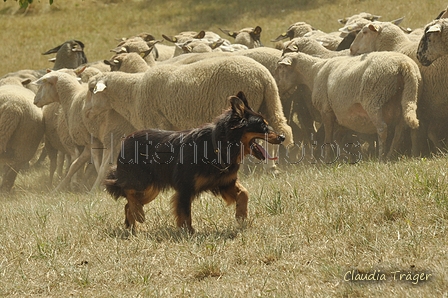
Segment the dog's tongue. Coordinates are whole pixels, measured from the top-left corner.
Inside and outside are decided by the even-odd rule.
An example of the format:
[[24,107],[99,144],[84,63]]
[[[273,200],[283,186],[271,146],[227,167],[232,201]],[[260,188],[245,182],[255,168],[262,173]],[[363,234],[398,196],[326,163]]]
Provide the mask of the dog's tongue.
[[255,142],[254,143],[256,147],[257,145],[257,147],[263,155],[265,159],[272,160],[277,160],[278,158],[279,157],[274,157],[270,156],[268,152],[266,151],[264,147]]

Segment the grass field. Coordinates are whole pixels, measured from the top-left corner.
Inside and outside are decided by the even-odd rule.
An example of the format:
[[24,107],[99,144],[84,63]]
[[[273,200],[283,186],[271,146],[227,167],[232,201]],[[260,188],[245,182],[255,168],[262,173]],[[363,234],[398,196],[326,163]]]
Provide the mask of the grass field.
[[[243,227],[235,225],[233,206],[227,207],[221,199],[205,194],[193,203],[193,225],[198,233],[190,235],[177,231],[170,207],[171,192],[163,193],[145,208],[147,219],[136,236],[130,236],[123,228],[125,200],[115,201],[105,193],[51,193],[47,185],[48,163],[20,174],[12,194],[0,194],[0,297],[328,297],[448,297],[448,156],[442,154],[431,158],[402,158],[396,162],[382,163],[364,160],[355,164],[334,164],[330,166],[304,161],[297,165],[282,168],[282,173],[275,177],[265,173],[241,174],[242,183],[250,192],[248,224]],[[425,25],[447,5],[442,1],[394,1],[393,5],[386,1],[222,1],[72,1],[56,0],[51,8],[45,0],[37,1],[24,15],[15,1],[0,2],[1,48],[3,60],[0,75],[21,69],[38,69],[52,66],[41,53],[69,39],[76,38],[86,43],[86,53],[90,61],[109,59],[117,37],[128,36],[145,31],[159,37],[187,30],[211,30],[218,32],[217,27],[236,29],[258,25],[262,27],[262,42],[267,46],[272,46],[269,40],[276,37],[295,21],[305,21],[324,31],[333,31],[339,27],[337,19],[364,11],[381,15],[383,20],[390,20],[405,16],[404,26],[415,28]]]

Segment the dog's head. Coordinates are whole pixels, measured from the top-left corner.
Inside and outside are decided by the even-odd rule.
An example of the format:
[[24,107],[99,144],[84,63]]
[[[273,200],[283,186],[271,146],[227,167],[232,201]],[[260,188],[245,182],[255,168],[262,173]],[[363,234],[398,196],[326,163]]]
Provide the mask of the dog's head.
[[263,146],[258,142],[265,141],[274,144],[279,144],[285,140],[285,136],[277,134],[262,115],[253,111],[249,106],[246,98],[243,92],[241,91],[235,96],[229,97],[232,112],[231,119],[232,125],[230,129],[235,130],[242,130],[241,142],[244,148],[244,155],[250,154],[260,160],[271,159],[276,159],[276,157],[271,157]]

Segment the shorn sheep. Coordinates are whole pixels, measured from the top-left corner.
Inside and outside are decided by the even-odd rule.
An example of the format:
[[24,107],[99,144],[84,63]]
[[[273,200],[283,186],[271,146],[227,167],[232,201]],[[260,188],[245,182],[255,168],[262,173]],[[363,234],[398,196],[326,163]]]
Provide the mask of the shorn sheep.
[[262,46],[260,38],[262,29],[259,25],[254,28],[244,28],[238,31],[231,31],[226,29],[222,29],[220,28],[221,31],[227,35],[234,38],[234,43],[237,44],[241,44],[246,46],[250,49],[252,48],[261,47]]
[[[405,124],[414,129],[418,127],[419,123],[416,114],[419,87],[421,79],[418,67],[410,58],[398,53],[373,53],[356,57],[346,56],[323,59],[315,57],[300,52],[298,53],[286,53],[279,63],[279,83],[284,90],[304,82],[312,91],[312,100],[315,107],[320,111],[325,131],[325,158],[328,163],[331,158],[331,144],[333,140],[333,128],[336,121],[341,125],[358,132],[368,134],[378,133],[379,145],[379,159],[390,158],[397,146],[405,128]],[[386,146],[391,129],[395,128],[393,135],[392,143],[388,152]]]
[[[352,55],[362,54],[374,51],[393,51],[405,54],[414,60],[419,66],[422,78],[422,89],[418,104],[418,117],[420,121],[419,136],[419,144],[421,154],[427,154],[428,148],[426,147],[428,138],[437,150],[444,150],[448,137],[448,127],[446,119],[448,119],[448,103],[447,99],[448,89],[448,82],[446,74],[446,65],[448,65],[448,56],[442,56],[436,60],[429,66],[424,66],[417,60],[417,52],[419,41],[411,40],[408,35],[400,27],[389,22],[374,22],[364,27],[354,40],[350,48]],[[428,149],[435,149],[431,147]]]
[[4,85],[0,87],[0,163],[4,165],[4,171],[0,188],[0,191],[11,191],[19,171],[28,165],[29,161],[33,158],[44,133],[44,126],[42,116],[42,111],[33,105],[34,93],[20,85]]
[[[109,106],[131,122],[138,129],[156,128],[173,130],[188,129],[209,121],[227,107],[227,95],[241,91],[245,93],[254,110],[259,111],[264,114],[275,130],[284,134],[286,139],[283,144],[287,147],[293,143],[292,131],[284,116],[275,80],[266,68],[250,58],[237,56],[231,57],[226,56],[203,60],[185,65],[161,65],[150,69],[144,73],[132,74],[117,72],[106,73],[96,76],[89,82],[90,88],[94,87],[93,105]],[[108,98],[96,101],[95,94],[102,93]]]
[[421,64],[425,66],[429,66],[437,59],[448,54],[448,19],[442,18],[433,21],[427,25],[424,30],[424,33],[420,40],[417,52],[417,57]]
[[[83,166],[88,162],[91,157],[91,148],[102,148],[102,144],[95,138],[91,138],[91,135],[86,126],[82,111],[87,93],[87,85],[81,85],[78,81],[77,77],[71,74],[66,73],[61,70],[59,71],[53,71],[45,75],[34,83],[40,86],[38,91],[34,98],[34,104],[39,107],[55,102],[59,102],[67,122],[69,133],[75,144],[84,148],[82,152],[72,163],[67,174],[64,178],[58,185],[55,190],[59,191],[65,188],[70,182],[73,175]],[[100,161],[99,152],[94,152],[93,158],[96,168],[99,168]]]
[[129,53],[122,53],[114,55],[110,60],[104,60],[104,63],[110,66],[111,71],[120,71],[130,73],[135,73],[144,72],[150,68],[150,67],[144,59],[142,55],[135,52],[131,52]]

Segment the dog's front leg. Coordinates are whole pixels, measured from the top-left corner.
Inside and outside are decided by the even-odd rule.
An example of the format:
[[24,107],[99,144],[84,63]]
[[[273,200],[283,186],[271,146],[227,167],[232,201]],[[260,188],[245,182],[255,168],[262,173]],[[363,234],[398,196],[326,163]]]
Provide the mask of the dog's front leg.
[[172,199],[173,204],[174,214],[176,218],[178,228],[185,229],[190,233],[194,233],[194,229],[192,227],[191,211],[191,207],[193,195],[187,192],[183,192],[177,191]]
[[243,222],[247,217],[248,192],[240,183],[237,179],[233,185],[220,189],[223,199],[229,204],[236,203],[236,210],[235,217],[239,223]]

